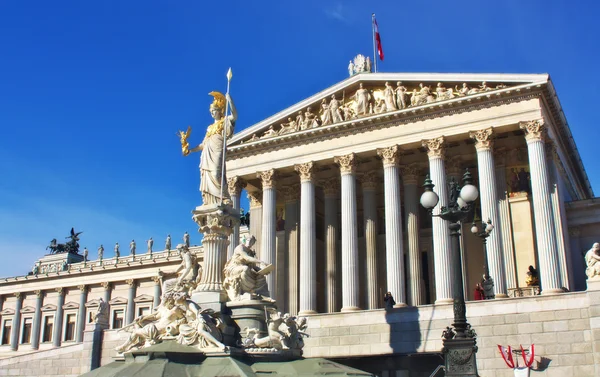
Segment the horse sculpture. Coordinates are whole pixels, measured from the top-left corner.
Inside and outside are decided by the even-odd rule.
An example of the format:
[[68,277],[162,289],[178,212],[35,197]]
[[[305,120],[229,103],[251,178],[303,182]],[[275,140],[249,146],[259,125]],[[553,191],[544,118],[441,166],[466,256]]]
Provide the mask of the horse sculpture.
[[79,235],[84,232],[75,232],[72,227],[70,236],[65,239],[70,239],[66,244],[58,243],[55,237],[46,248],[46,250],[50,249],[50,254],[67,253],[78,254],[79,250]]

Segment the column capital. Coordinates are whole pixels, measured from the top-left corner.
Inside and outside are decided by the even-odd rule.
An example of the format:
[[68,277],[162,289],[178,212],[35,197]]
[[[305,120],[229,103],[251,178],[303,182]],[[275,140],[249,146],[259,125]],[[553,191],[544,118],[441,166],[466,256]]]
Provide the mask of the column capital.
[[282,195],[284,199],[284,201],[288,203],[297,201],[299,197],[299,187],[296,183],[292,185],[282,187]]
[[475,140],[475,146],[477,151],[484,151],[491,150],[493,144],[493,140],[492,140],[494,136],[492,127],[490,127],[485,129],[474,131],[469,132],[469,137]]
[[246,187],[246,182],[241,178],[237,176],[233,177],[231,177],[227,179],[228,190],[231,197],[232,196],[239,196],[241,192],[242,189]]
[[384,167],[387,166],[397,166],[399,162],[399,158],[402,152],[398,146],[395,145],[390,147],[377,149],[378,156],[382,159]]
[[80,285],[78,285],[78,289],[79,289],[81,293],[83,293],[87,292],[88,288],[86,285],[82,284]]
[[59,287],[55,288],[55,290],[58,294],[60,296],[64,295],[65,291],[63,287]]
[[362,173],[360,177],[360,180],[363,190],[375,190],[377,186],[380,181],[378,176],[376,172],[374,171],[368,171],[363,173]]
[[135,280],[133,279],[126,279],[125,282],[128,286],[133,287],[135,284]]
[[314,180],[314,164],[311,160],[310,162],[295,165],[294,170],[299,174],[301,182],[310,181]]
[[544,123],[544,119],[540,119],[531,121],[523,122],[519,122],[519,128],[525,131],[525,137],[527,142],[536,141],[545,141],[545,137],[547,132],[547,128]]
[[15,292],[14,295],[16,298],[17,299],[22,299],[24,295],[23,294],[22,292]]
[[340,189],[340,183],[339,179],[337,177],[333,178],[330,178],[322,180],[319,184],[322,188],[324,192],[325,198],[330,197],[328,198],[336,197],[339,195]]
[[334,157],[334,163],[338,164],[339,167],[342,174],[351,174],[355,173],[357,164],[354,152],[349,154],[342,156],[338,156]]
[[263,172],[257,172],[257,176],[261,181],[263,190],[268,189],[274,188],[276,181],[277,176],[277,172],[273,169],[269,169],[271,170],[261,171]]
[[160,285],[161,283],[161,276],[155,276],[151,277],[152,281],[156,284],[154,285]]
[[413,164],[405,165],[401,167],[401,173],[404,185],[414,185],[418,184],[418,177],[421,173],[421,169],[420,169],[418,164],[414,163]]
[[42,296],[44,295],[42,290],[34,290],[33,292],[36,296],[38,298],[44,297]]
[[445,154],[445,140],[444,135],[436,138],[426,140],[422,140],[422,146],[426,148],[429,159],[436,158],[444,158]]
[[497,166],[506,166],[507,148],[505,147],[497,147],[499,148],[494,148],[494,160]]
[[247,192],[247,196],[250,202],[250,207],[252,208],[261,207],[262,205],[262,191],[258,190],[256,191],[249,191]]
[[111,289],[111,285],[110,282],[101,282],[100,284],[104,289],[106,291]]

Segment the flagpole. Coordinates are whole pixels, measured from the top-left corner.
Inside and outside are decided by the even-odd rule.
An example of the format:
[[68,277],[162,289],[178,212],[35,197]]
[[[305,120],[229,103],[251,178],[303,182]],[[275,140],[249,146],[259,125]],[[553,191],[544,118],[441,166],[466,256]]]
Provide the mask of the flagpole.
[[222,155],[221,176],[221,205],[223,205],[224,192],[225,188],[225,164],[226,154],[227,132],[227,128],[229,105],[229,97],[230,83],[232,76],[232,72],[230,67],[226,76],[228,80],[227,83],[226,100],[226,104],[224,116],[223,131],[223,151]]
[[372,27],[373,47],[373,53],[374,59],[373,57],[374,69],[375,74],[377,71],[377,62],[376,49],[375,30],[375,13],[372,13]]

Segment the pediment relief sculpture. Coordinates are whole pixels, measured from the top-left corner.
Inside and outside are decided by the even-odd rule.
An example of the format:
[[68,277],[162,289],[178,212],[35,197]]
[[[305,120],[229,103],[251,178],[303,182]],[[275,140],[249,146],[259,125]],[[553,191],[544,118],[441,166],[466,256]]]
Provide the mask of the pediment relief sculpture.
[[[360,82],[358,88],[348,96],[345,89],[340,93],[336,93],[320,99],[304,111],[300,110],[295,117],[292,113],[284,120],[271,124],[267,128],[253,134],[240,142],[245,143],[269,139],[302,131],[331,125],[360,118],[409,108],[507,88],[503,83],[491,86],[485,81],[479,84],[465,82],[461,84],[440,82],[422,83],[397,81],[396,83],[386,82],[382,85],[378,83],[370,83]],[[317,114],[311,109],[318,108]]]

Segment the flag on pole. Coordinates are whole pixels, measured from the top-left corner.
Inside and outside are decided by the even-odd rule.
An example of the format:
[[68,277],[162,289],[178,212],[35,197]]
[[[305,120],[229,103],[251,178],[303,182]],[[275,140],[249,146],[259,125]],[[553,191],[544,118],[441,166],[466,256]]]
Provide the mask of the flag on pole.
[[377,22],[375,18],[375,15],[373,13],[373,18],[374,28],[373,26],[374,33],[374,37],[376,44],[377,53],[379,57],[379,58],[382,62],[384,59],[384,52],[383,52],[381,40]]

